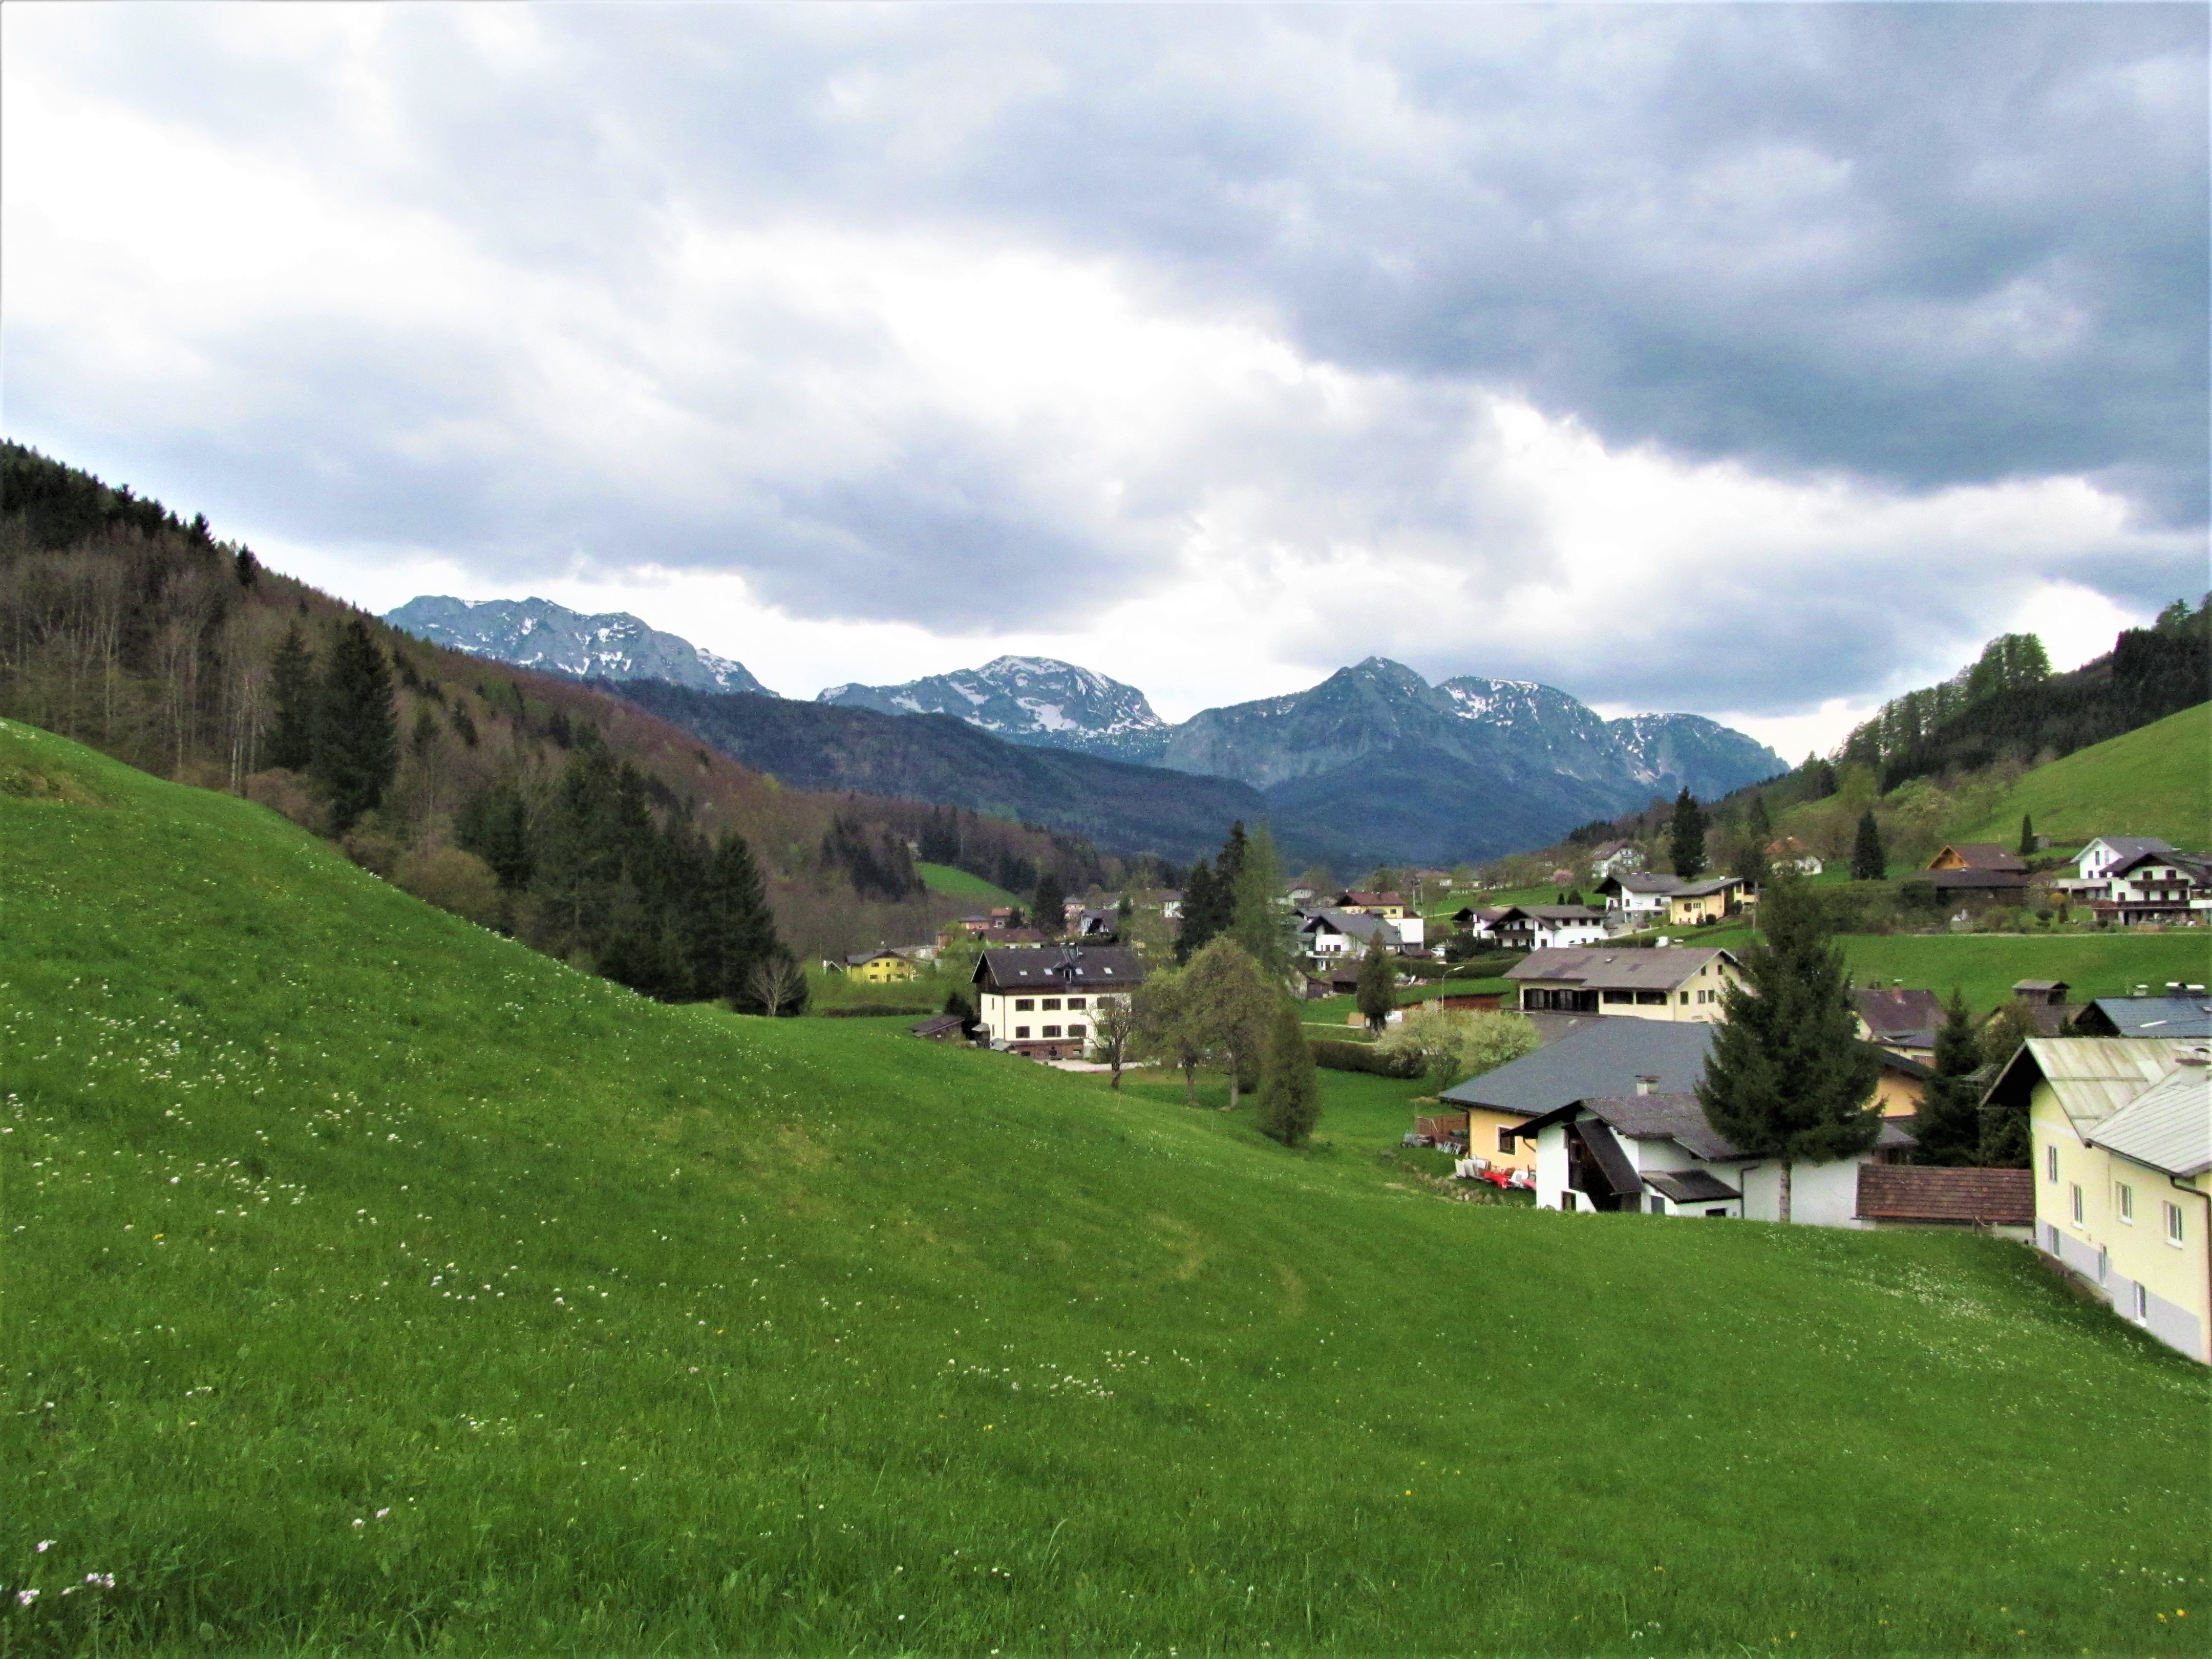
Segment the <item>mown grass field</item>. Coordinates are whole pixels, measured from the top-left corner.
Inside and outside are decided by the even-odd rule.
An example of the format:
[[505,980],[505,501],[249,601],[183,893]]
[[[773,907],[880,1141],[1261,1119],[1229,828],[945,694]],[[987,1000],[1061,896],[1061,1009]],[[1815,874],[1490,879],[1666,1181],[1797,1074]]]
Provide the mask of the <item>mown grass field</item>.
[[969,872],[953,866],[918,861],[915,868],[929,891],[973,900],[981,911],[995,906],[1020,906],[1025,908],[1028,902]]
[[2212,848],[2212,704],[2207,702],[2066,757],[2022,775],[1987,820],[1960,838],[2016,844],[2022,814],[2032,815],[2036,830],[2060,847],[2080,847],[2098,835],[2157,836],[2183,851]]
[[2011,999],[2013,984],[2027,978],[2066,980],[2073,1002],[2127,994],[2134,986],[2148,984],[2157,992],[2168,981],[2212,983],[2212,936],[2200,929],[2148,935],[2128,931],[2072,934],[1847,935],[1839,939],[1856,983],[1886,986],[1898,977],[1908,987],[1933,989],[1946,998],[1954,986],[1963,990],[1969,1005],[1980,1013]]
[[2177,1654],[2202,1651],[2209,1387],[2203,1372],[2062,1291],[2020,1248],[1977,1237],[1722,1226],[1448,1203],[1386,1178],[1368,1143],[1418,1085],[1333,1078],[1324,1145],[1293,1155],[1149,1082],[1127,1090],[848,1020],[763,1021],[651,1004],[415,902],[258,807],[152,781],[43,734],[0,725],[0,938],[7,1064],[0,1127],[6,1409],[0,1429],[0,1639],[9,1653],[865,1653]]

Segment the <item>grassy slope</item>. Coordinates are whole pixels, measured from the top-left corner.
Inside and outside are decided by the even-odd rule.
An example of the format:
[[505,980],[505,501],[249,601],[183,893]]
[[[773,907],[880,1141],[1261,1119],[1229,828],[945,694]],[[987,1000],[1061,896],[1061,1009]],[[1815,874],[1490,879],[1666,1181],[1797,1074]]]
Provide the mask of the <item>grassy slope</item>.
[[2126,933],[1845,936],[1843,939],[1847,964],[1859,985],[1885,985],[1899,977],[1907,987],[1929,988],[1947,996],[1954,985],[1964,991],[1969,1005],[1980,1012],[2011,998],[2013,984],[2023,978],[2060,979],[2070,983],[2069,1000],[2079,1001],[2125,994],[2136,983],[2161,987],[2169,981],[2204,983],[2212,967],[2212,943],[2199,931],[2137,936]]
[[[415,903],[251,805],[156,783],[55,739],[0,724],[0,917],[8,1065],[0,1139],[8,1299],[0,1448],[0,1584],[46,1594],[1,1614],[11,1652],[173,1641],[180,1650],[431,1644],[495,1651],[1296,1650],[1927,1653],[2188,1651],[2160,1613],[2203,1609],[2207,1381],[2199,1370],[2062,1292],[2018,1248],[1970,1237],[1723,1227],[1449,1204],[1382,1186],[1373,1159],[1345,1143],[1291,1156],[1220,1115],[844,1021],[762,1022],[652,1005]],[[1382,1128],[1404,1097],[1352,1079],[1353,1139]],[[23,776],[60,779],[100,806],[21,799]],[[64,1584],[112,1571],[118,1587],[61,1597]]]
[[2015,843],[2022,814],[2033,815],[2036,830],[2062,846],[2080,846],[2099,834],[2156,836],[2183,849],[2202,849],[2212,844],[2212,704],[2207,702],[2025,773],[1987,821],[1960,838]]
[[953,866],[928,863],[917,863],[915,868],[930,891],[976,901],[983,906],[1024,906],[1026,902],[977,876]]

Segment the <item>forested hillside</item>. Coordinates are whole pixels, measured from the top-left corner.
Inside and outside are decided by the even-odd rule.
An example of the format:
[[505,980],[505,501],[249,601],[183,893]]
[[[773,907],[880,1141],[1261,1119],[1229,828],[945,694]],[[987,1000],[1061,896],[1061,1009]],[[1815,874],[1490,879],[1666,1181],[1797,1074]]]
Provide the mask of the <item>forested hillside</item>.
[[[251,796],[342,843],[356,861],[451,909],[660,995],[741,995],[760,954],[798,957],[921,938],[957,902],[926,892],[908,848],[940,815],[913,802],[790,790],[634,707],[575,681],[522,671],[426,644],[262,565],[251,550],[147,500],[10,443],[0,458],[0,712],[76,738],[160,776]],[[1121,873],[1074,838],[973,813],[959,815],[954,861],[984,878],[1025,891],[1045,866],[1073,888]],[[757,942],[732,969],[698,939],[734,884],[757,884],[768,909],[738,930]]]

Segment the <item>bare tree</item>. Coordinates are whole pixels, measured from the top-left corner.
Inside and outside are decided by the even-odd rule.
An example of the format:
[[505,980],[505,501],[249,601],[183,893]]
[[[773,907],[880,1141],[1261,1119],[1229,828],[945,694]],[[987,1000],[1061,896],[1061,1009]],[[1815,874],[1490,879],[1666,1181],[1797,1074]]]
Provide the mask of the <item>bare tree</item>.
[[1093,1030],[1096,1048],[1111,1067],[1111,1087],[1118,1090],[1126,1058],[1131,1054],[1140,1025],[1138,1012],[1131,998],[1127,994],[1100,997],[1095,1002]]
[[805,971],[789,957],[772,955],[761,957],[746,974],[745,987],[750,996],[760,1003],[764,1015],[774,1019],[785,1009],[799,1002],[805,992]]

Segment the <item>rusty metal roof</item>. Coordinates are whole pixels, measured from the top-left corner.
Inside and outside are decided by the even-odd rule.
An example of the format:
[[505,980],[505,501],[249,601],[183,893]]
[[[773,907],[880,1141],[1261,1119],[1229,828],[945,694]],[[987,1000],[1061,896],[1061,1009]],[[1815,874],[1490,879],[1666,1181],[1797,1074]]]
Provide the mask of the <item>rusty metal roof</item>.
[[1991,1088],[1994,1094],[2025,1065],[2050,1085],[2057,1101],[2079,1131],[2100,1123],[2139,1097],[2180,1064],[2182,1055],[2200,1051],[2202,1045],[2183,1042],[2121,1038],[2030,1038]]

